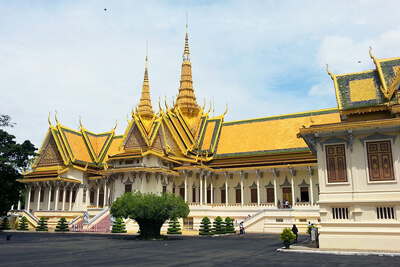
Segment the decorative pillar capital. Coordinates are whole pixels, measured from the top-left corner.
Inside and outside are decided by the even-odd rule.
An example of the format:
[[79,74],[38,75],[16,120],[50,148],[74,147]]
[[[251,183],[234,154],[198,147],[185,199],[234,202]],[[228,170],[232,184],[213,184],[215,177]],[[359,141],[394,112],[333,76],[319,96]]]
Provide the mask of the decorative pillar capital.
[[308,171],[310,177],[313,176],[314,171],[311,166],[309,166],[307,167]]

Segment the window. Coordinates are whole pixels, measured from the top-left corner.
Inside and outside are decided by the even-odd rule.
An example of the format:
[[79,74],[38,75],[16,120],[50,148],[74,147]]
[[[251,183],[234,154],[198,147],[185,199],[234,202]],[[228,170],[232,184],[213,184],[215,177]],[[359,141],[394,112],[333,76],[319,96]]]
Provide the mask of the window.
[[53,202],[54,200],[55,190],[53,189],[51,189],[51,194],[50,201]]
[[57,201],[62,202],[63,200],[63,195],[64,191],[65,190],[61,189],[59,191],[59,200]]
[[377,217],[377,219],[395,219],[395,212],[394,207],[376,207]]
[[35,189],[31,189],[30,202],[34,202],[35,193]]
[[163,193],[166,193],[167,191],[167,186],[163,185]]
[[307,219],[299,219],[299,222],[307,222]]
[[283,219],[276,219],[276,222],[283,222]]
[[349,219],[348,208],[346,207],[336,207],[332,208],[333,219]]
[[241,189],[237,189],[235,190],[236,196],[235,194],[236,198],[236,203],[241,203]]
[[226,201],[226,190],[225,189],[221,189],[221,203],[224,203],[225,205]]
[[185,188],[179,188],[180,193],[179,191],[181,197],[184,199],[185,197]]
[[96,191],[92,190],[90,192],[90,203],[94,203],[94,198],[95,192]]
[[379,141],[377,142],[366,142],[367,152],[367,156],[369,173],[369,177],[370,181],[381,181],[394,180],[393,162],[392,158],[391,143],[390,141]]
[[76,198],[76,190],[75,188],[72,192],[72,202],[75,202]]
[[44,202],[44,189],[41,189],[40,192],[40,202]]
[[187,218],[183,218],[183,229],[188,230],[193,230],[193,217],[189,217]]
[[267,203],[274,203],[274,188],[268,188],[266,189],[267,191]]
[[125,184],[125,193],[130,192],[132,192],[132,184]]
[[325,146],[326,154],[326,163],[327,169],[328,183],[347,182],[346,164],[345,151],[345,145],[343,144],[340,144],[336,145],[327,145]]
[[300,187],[300,192],[301,202],[309,202],[309,196],[308,187]]
[[69,188],[66,192],[66,202],[70,202],[70,192],[71,192]]
[[84,190],[83,193],[83,203],[86,203],[86,198],[87,190]]
[[257,190],[256,188],[252,188],[250,189],[251,197],[251,203],[256,203],[258,202],[257,199],[258,201],[257,196]]
[[128,165],[133,164],[134,161],[132,160],[126,160],[125,163],[126,164]]
[[196,189],[194,186],[192,189],[192,202],[196,202]]
[[175,194],[175,187],[173,187],[172,193]]

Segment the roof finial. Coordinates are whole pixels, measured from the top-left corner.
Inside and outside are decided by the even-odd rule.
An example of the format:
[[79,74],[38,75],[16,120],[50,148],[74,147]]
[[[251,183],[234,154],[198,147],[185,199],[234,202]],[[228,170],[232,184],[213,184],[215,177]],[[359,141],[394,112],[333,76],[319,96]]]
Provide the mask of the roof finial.
[[51,113],[49,112],[48,120],[50,127],[52,125],[50,119]]
[[59,123],[59,122],[57,118],[57,111],[55,109],[55,119],[57,123],[58,125]]
[[79,114],[79,122],[81,129],[83,128],[81,120],[81,116]]
[[329,66],[326,62],[326,69],[329,75],[330,75],[333,80],[334,78],[334,74],[331,73],[328,68],[329,68]]
[[142,90],[142,95],[140,99],[139,107],[137,111],[142,118],[149,119],[153,118],[154,114],[154,113],[151,102],[149,85],[148,72],[148,41],[146,41],[146,58],[145,69],[144,80]]
[[369,46],[370,50],[369,48],[369,52],[371,59],[374,59],[375,61],[375,57],[373,56],[371,50],[372,52],[372,48],[373,47]]

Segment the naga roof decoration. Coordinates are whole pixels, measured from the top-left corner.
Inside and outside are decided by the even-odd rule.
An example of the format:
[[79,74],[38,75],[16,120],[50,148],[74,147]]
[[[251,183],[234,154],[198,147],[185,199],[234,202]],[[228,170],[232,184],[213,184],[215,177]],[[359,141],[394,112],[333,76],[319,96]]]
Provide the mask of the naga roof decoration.
[[400,81],[400,57],[387,59],[378,59],[373,56],[370,49],[370,55],[377,69],[361,72],[336,75],[331,73],[327,68],[328,73],[334,82],[337,100],[340,112],[343,114],[362,113],[366,112],[387,110],[389,105],[392,103],[397,103],[398,99],[394,93],[396,89],[398,89]]

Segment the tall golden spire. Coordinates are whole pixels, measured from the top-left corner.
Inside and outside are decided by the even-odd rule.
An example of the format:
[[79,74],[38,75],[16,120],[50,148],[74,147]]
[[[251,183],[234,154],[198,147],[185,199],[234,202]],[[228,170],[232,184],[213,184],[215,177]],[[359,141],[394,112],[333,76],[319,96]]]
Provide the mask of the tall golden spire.
[[144,76],[144,80],[142,90],[142,95],[140,99],[140,102],[138,106],[138,111],[141,117],[145,119],[150,119],[154,117],[154,111],[153,111],[151,102],[149,86],[148,73],[148,54],[146,49],[146,63]]
[[185,46],[183,56],[180,85],[179,92],[175,106],[178,106],[184,115],[190,117],[196,117],[201,108],[197,103],[196,98],[194,93],[191,67],[190,56],[188,38],[188,26],[186,23],[186,29]]

